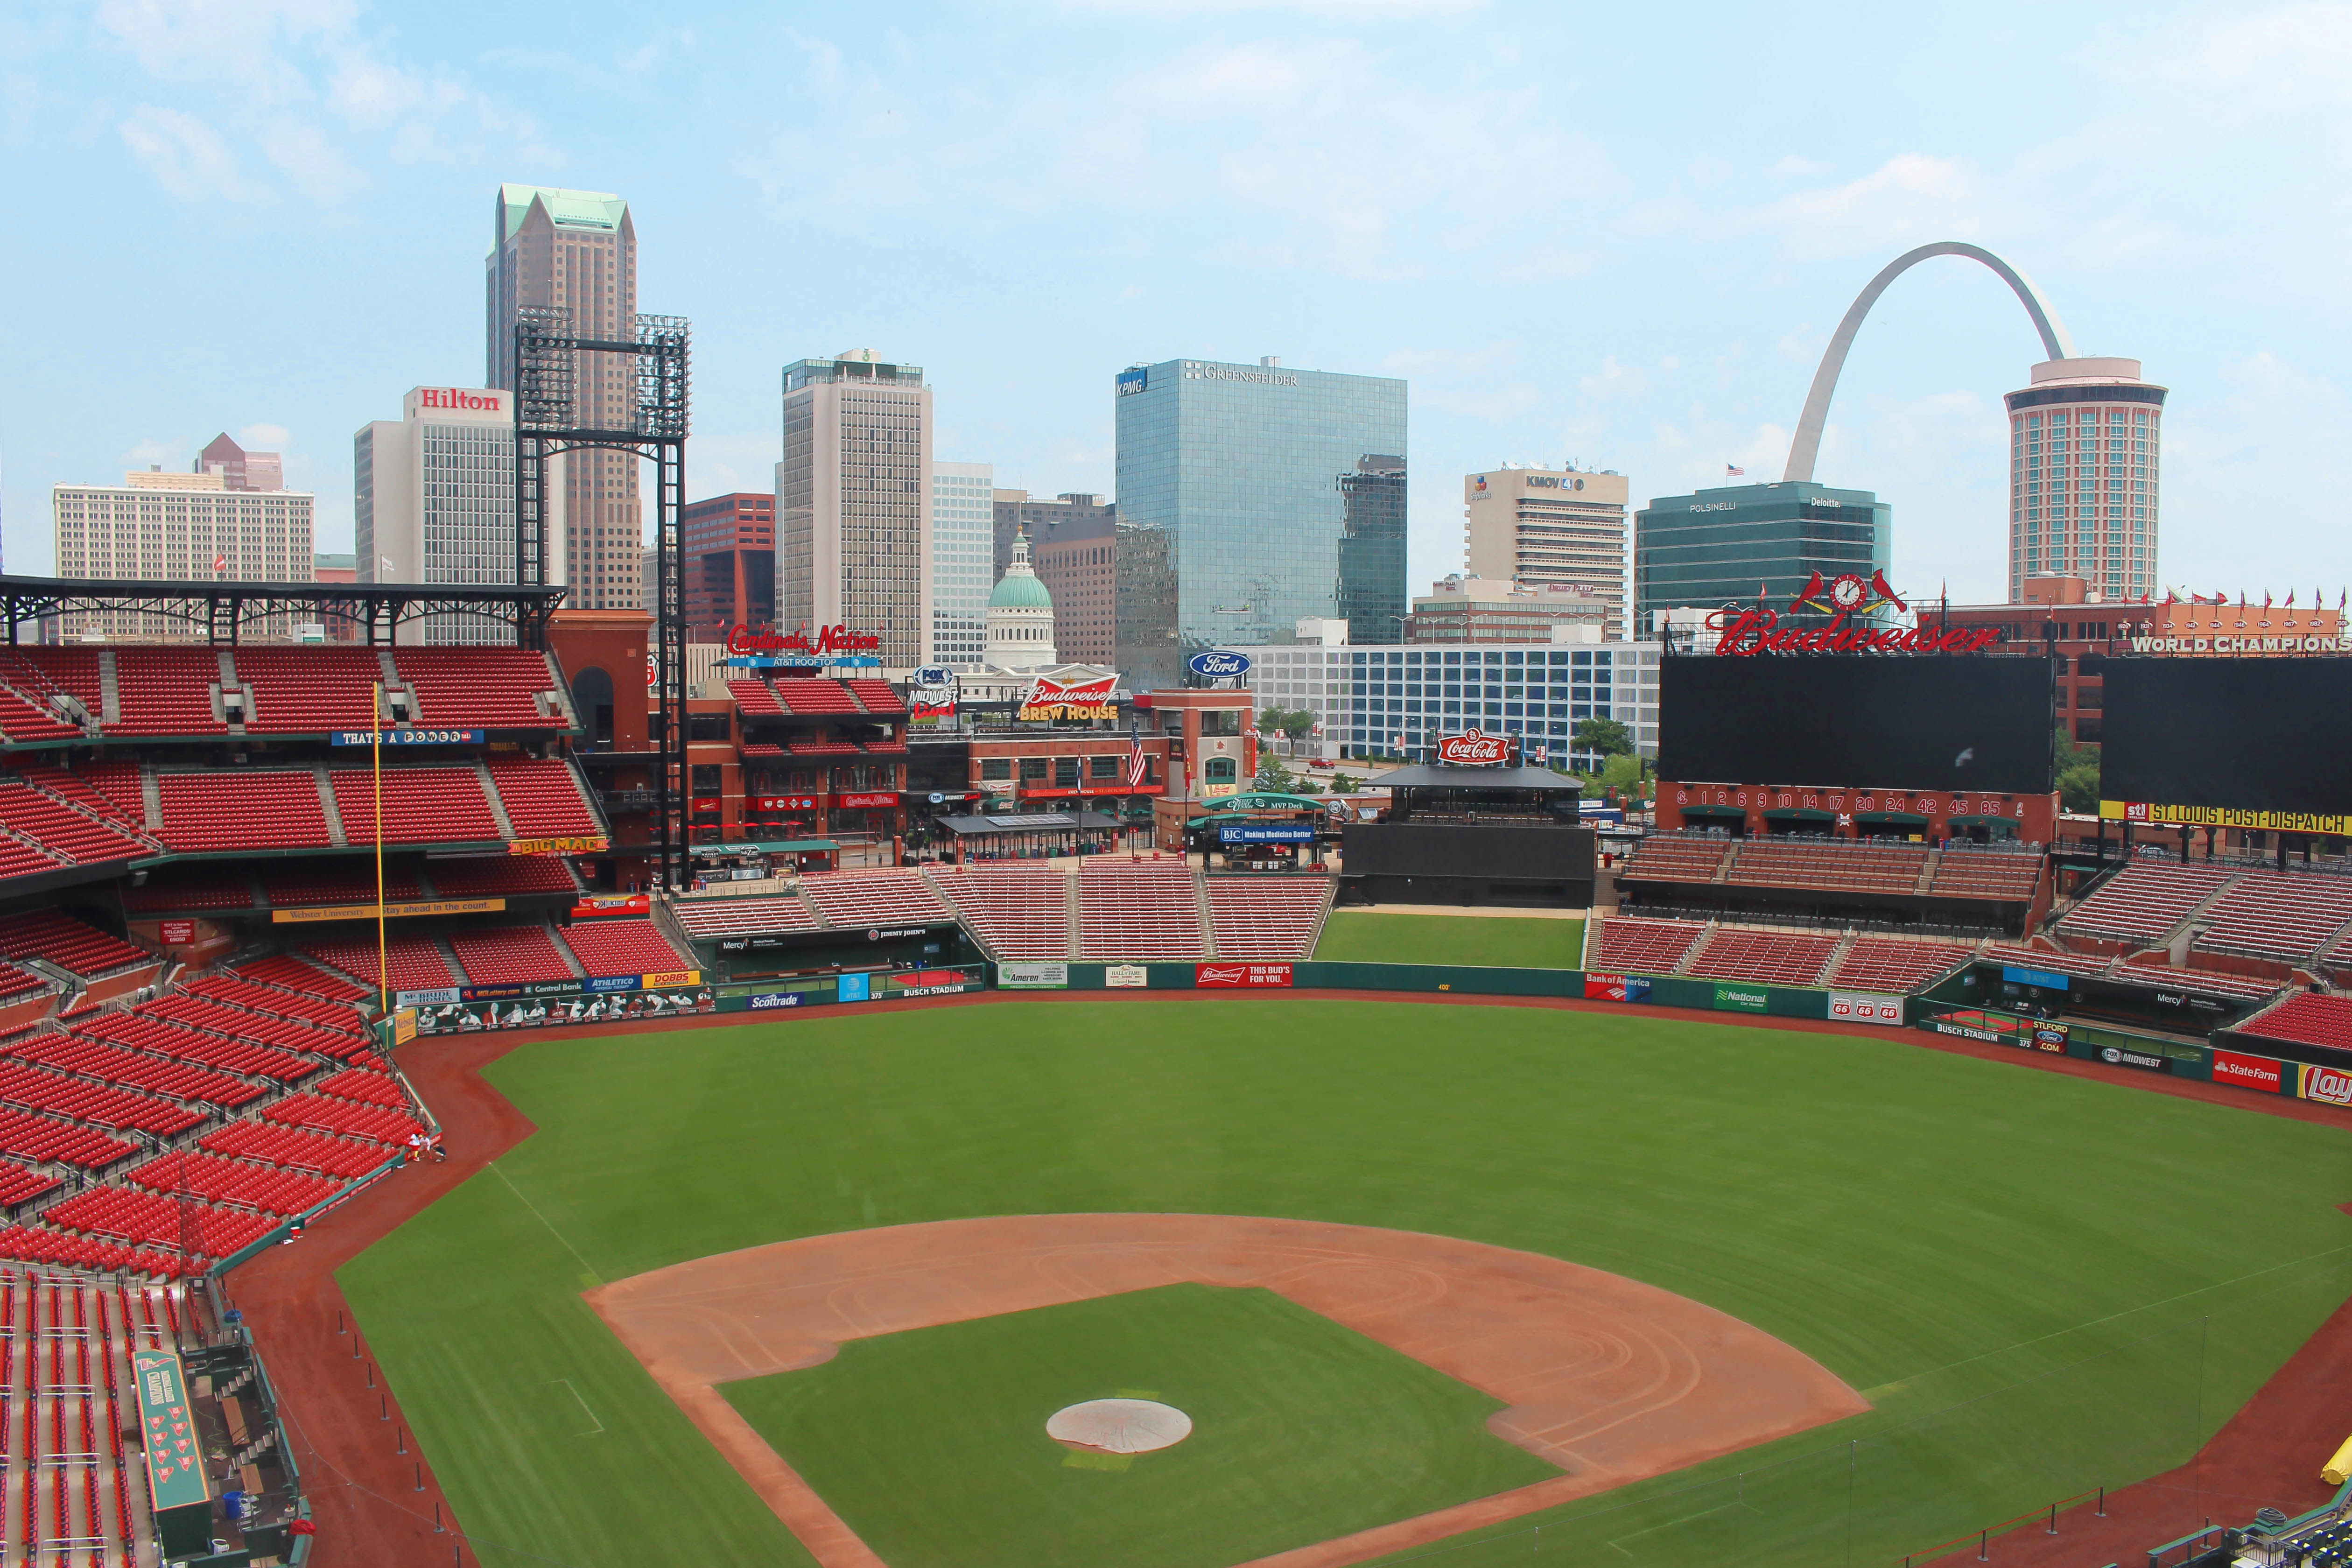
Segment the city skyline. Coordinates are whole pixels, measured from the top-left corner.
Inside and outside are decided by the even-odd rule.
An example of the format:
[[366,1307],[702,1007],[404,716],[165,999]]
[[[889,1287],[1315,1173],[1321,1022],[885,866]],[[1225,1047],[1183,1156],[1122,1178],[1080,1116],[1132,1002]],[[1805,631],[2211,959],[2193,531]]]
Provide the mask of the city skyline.
[[[612,60],[548,54],[522,19],[404,16],[235,7],[200,27],[168,5],[60,18],[6,36],[0,137],[17,156],[27,209],[87,227],[122,192],[170,214],[181,240],[169,268],[62,245],[19,255],[25,290],[44,302],[0,329],[12,359],[45,371],[0,393],[0,452],[11,566],[49,570],[47,489],[178,457],[221,428],[288,455],[290,482],[318,492],[320,548],[350,543],[349,434],[415,384],[478,384],[472,279],[480,189],[509,179],[627,193],[651,235],[644,296],[698,322],[690,498],[761,488],[775,452],[772,377],[811,342],[882,342],[927,364],[940,398],[938,450],[1034,492],[1111,491],[1109,372],[1184,353],[1248,363],[1262,355],[1412,383],[1413,468],[1448,477],[1517,462],[1617,468],[1638,501],[1780,467],[1813,362],[1838,310],[1886,257],[1931,239],[1981,242],[2031,272],[2066,311],[2084,355],[2133,354],[2169,388],[2163,584],[2253,592],[2308,577],[2335,520],[2298,503],[2346,407],[2344,321],[2317,260],[2339,251],[2341,217],[2300,195],[2329,170],[2348,13],[2168,8],[2097,23],[2018,9],[1891,21],[1866,52],[1827,22],[1719,8],[1696,52],[1622,19],[1407,0],[1360,24],[1333,11],[1171,6],[1050,27],[936,9],[801,32],[713,15],[607,27]],[[1882,303],[1848,370],[1817,479],[1873,491],[1900,510],[1893,574],[1983,599],[2003,592],[2008,426],[2000,402],[2041,354],[1998,282],[1942,265],[1911,275]],[[1871,113],[1764,146],[1735,129],[1741,84],[1846,59]],[[1713,100],[1669,130],[1568,112],[1556,64],[1537,93],[1527,62],[1570,58],[1575,80],[1704,79]],[[1409,577],[1425,581],[1458,565],[1456,509],[1435,483],[1414,489]],[[952,193],[958,223],[910,235],[877,193]],[[789,78],[800,107],[746,108],[734,72]],[[730,239],[798,232],[827,240],[754,266]],[[1533,159],[1559,170],[1566,202],[1524,202],[1517,172]],[[597,120],[594,84],[643,108],[628,138]],[[578,38],[625,16],[588,6]]]

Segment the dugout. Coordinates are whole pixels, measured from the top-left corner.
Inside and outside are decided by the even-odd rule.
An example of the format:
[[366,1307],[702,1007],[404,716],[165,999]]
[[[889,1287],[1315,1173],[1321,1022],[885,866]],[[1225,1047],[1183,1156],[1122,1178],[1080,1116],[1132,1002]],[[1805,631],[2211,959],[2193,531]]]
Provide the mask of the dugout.
[[1580,823],[1580,782],[1542,767],[1433,766],[1408,767],[1380,778],[1391,794],[1389,814],[1381,823],[1349,823],[1341,832],[1343,871],[1338,895],[1341,902],[1590,908],[1594,898],[1596,833]]

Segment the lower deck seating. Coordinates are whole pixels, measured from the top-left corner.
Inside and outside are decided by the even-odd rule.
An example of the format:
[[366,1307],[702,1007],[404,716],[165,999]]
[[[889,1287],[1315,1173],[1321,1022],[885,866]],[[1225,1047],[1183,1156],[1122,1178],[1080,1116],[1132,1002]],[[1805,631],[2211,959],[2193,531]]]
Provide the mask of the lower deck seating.
[[2032,902],[2039,885],[2044,858],[2040,853],[2008,850],[1974,850],[1949,846],[1941,852],[1930,885],[1929,895],[1938,898],[1968,898],[2015,903]]
[[2309,963],[2352,921],[2352,876],[2326,873],[2248,872],[2207,906],[2199,918],[2211,922],[2194,943],[2194,950],[2264,958],[2289,963]]
[[1287,874],[1268,876],[1212,875],[1204,879],[1218,957],[1258,961],[1303,961],[1312,957],[1322,928],[1331,889],[1328,878]]
[[2152,942],[2171,932],[2201,903],[2238,876],[2237,868],[2159,863],[2143,859],[2118,870],[2055,924],[2058,934],[2105,939]]
[[1048,867],[985,867],[932,868],[928,876],[951,902],[961,919],[991,955],[1003,960],[1066,959],[1071,956],[1067,875]]
[[649,919],[621,919],[576,922],[561,932],[563,941],[578,960],[583,973],[589,976],[614,976],[651,973],[674,973],[694,967],[690,961],[681,956]]
[[1692,883],[1712,881],[1731,850],[1733,840],[1725,836],[1704,834],[1653,834],[1639,839],[1620,875],[1624,878]]
[[1077,879],[1080,900],[1080,943],[1085,958],[1196,961],[1205,955],[1201,914],[1192,871],[1181,865],[1127,865],[1093,861]]
[[203,1152],[169,1154],[131,1170],[125,1179],[134,1186],[171,1194],[182,1193],[210,1203],[229,1204],[279,1216],[301,1214],[334,1196],[342,1184],[315,1173],[242,1162]]
[[[449,988],[460,984],[433,938],[419,933],[401,932],[389,934],[382,959],[385,981],[392,991],[429,990]],[[379,945],[372,936],[363,938],[312,938],[299,944],[299,950],[307,956],[374,989],[379,977]]]
[[940,922],[953,920],[953,914],[919,871],[908,868],[865,871],[844,871],[804,877],[801,885],[803,895],[822,911],[830,925],[855,930],[884,926]]
[[1714,978],[1794,987],[1816,986],[1840,940],[1835,934],[1777,932],[1717,927],[1686,965],[1685,973]]
[[1906,894],[1915,893],[1929,853],[1924,846],[1874,840],[1750,838],[1739,841],[1725,882],[1737,885]]
[[1838,962],[1826,984],[1833,989],[1906,994],[1967,962],[1974,950],[1958,944],[1871,937],[1858,938]]
[[373,988],[335,974],[292,955],[277,954],[243,963],[230,973],[238,980],[298,995],[332,1002],[350,1003],[365,1000],[374,994]]
[[[275,909],[308,906],[373,904],[379,893],[372,858],[368,861],[341,864],[299,863],[261,868],[258,879],[266,900]],[[388,901],[415,900],[424,897],[415,866],[386,865],[382,896]]]
[[452,932],[446,941],[471,984],[512,984],[572,979],[573,973],[542,925],[487,927]]
[[1587,969],[1651,974],[1674,973],[1706,929],[1701,924],[1678,921],[1603,917],[1586,959]]
[[2279,1005],[2236,1026],[2241,1033],[2273,1039],[2352,1050],[2352,997],[2305,992],[2291,995]]
[[714,938],[821,930],[818,914],[800,899],[793,897],[722,897],[676,901],[671,909],[681,925],[691,936]]

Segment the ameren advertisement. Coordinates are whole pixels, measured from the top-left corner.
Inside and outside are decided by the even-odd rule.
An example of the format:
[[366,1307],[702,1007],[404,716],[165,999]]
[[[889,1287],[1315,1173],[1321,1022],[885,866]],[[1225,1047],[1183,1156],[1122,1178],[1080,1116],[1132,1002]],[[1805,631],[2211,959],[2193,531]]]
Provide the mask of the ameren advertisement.
[[2101,800],[2098,812],[2102,819],[2144,825],[2213,826],[2261,831],[2303,832],[2338,837],[2352,835],[2352,816]]

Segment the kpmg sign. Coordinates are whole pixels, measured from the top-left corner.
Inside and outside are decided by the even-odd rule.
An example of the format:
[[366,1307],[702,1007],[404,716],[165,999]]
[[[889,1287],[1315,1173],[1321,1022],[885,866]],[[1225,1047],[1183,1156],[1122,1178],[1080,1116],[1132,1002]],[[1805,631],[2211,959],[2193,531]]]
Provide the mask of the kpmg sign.
[[1253,662],[1246,655],[1228,650],[1212,649],[1194,655],[1188,662],[1188,667],[1193,674],[1209,679],[1235,678],[1244,675],[1253,666]]
[[1148,389],[1148,367],[1135,367],[1120,372],[1117,378],[1117,396],[1124,396],[1140,394]]

